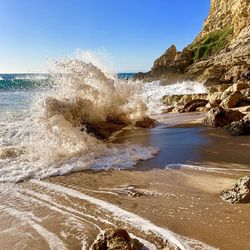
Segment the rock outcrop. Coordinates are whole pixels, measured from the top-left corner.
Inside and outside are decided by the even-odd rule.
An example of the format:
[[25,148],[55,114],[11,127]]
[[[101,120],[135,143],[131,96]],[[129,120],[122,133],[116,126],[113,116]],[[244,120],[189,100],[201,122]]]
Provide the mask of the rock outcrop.
[[[94,136],[98,139],[103,140],[108,139],[112,134],[113,133],[118,131],[129,125],[129,124],[118,118],[112,117],[107,117],[106,121],[92,122],[85,121],[81,121],[82,131],[85,131],[90,134]],[[146,116],[141,120],[137,121],[135,124],[136,127],[147,128],[151,128],[155,126],[156,120],[153,119],[147,116]]]
[[244,114],[239,111],[230,110],[226,110],[221,107],[218,107],[211,109],[206,115],[203,121],[203,123],[213,127],[223,127],[232,123],[232,122],[241,120],[244,116]]
[[136,77],[140,79],[165,79],[169,83],[185,79],[205,81],[207,85],[236,82],[239,78],[243,78],[247,81],[250,81],[250,75],[249,71],[250,65],[250,20],[249,16],[250,10],[250,0],[211,0],[211,6],[209,14],[204,23],[202,30],[194,40],[192,44],[189,45],[180,52],[177,51],[175,46],[173,45],[160,57],[156,60],[153,66],[149,72],[136,74]]
[[230,135],[236,136],[250,134],[250,113],[248,113],[248,114],[241,119],[242,120],[236,121],[235,121],[225,127],[225,128]]
[[[191,112],[200,110],[205,111],[212,109],[210,108],[221,107],[227,109],[238,107],[250,106],[250,83],[236,83],[232,85],[226,84],[212,86],[208,88],[208,93],[194,94],[172,95],[166,95],[161,98],[162,103],[167,106],[166,108],[172,107],[173,108],[163,110],[166,112],[178,111],[187,112]],[[186,108],[190,106],[193,105],[191,108]]]
[[127,231],[123,229],[106,229],[106,230],[98,235],[97,238],[90,248],[90,250],[142,250],[143,248],[143,244],[136,239],[132,239],[129,235]]
[[207,100],[203,99],[195,99],[193,100],[192,100],[185,104],[185,105],[181,111],[182,112],[193,112],[197,110],[198,108],[205,107],[208,102]]
[[221,198],[227,202],[232,203],[230,204],[239,203],[246,203],[250,202],[250,177],[248,176],[244,176],[238,180],[237,181],[234,187],[230,190],[223,191],[221,194]]

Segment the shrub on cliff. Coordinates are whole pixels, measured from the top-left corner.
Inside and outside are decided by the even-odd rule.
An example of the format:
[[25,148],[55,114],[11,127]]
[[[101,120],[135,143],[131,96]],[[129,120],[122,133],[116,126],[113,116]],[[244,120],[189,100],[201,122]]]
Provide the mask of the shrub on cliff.
[[229,26],[227,28],[215,31],[208,34],[203,37],[199,40],[192,44],[191,47],[192,57],[193,61],[196,61],[200,59],[203,59],[209,56],[213,55],[217,55],[220,51],[226,47],[230,40],[230,36],[233,32],[233,28]]

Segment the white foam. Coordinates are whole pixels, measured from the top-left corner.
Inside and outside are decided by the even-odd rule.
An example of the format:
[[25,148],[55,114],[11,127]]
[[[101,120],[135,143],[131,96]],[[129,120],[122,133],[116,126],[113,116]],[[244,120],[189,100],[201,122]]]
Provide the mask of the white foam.
[[189,165],[185,164],[169,164],[164,167],[167,169],[172,169],[185,168],[194,169],[202,171],[211,172],[250,172],[250,170],[249,169],[239,168],[223,168],[219,167],[217,168],[206,166]]
[[154,156],[158,150],[152,147],[143,147],[139,145],[117,145],[101,142],[85,132],[81,121],[96,123],[104,121],[110,116],[118,118],[129,124],[133,125],[139,120],[143,118],[147,112],[147,108],[140,94],[142,83],[124,80],[120,80],[114,75],[93,65],[89,60],[91,54],[87,53],[88,59],[87,63],[79,58],[64,59],[56,62],[51,75],[54,80],[54,87],[37,93],[33,93],[34,97],[30,109],[17,113],[16,117],[12,114],[0,117],[0,121],[3,125],[0,129],[0,182],[16,182],[31,178],[41,179],[56,175],[61,175],[86,169],[103,169],[116,168],[121,169],[134,166],[138,160],[146,160]]
[[[160,237],[166,240],[175,246],[179,247],[182,250],[190,248],[186,240],[182,240],[179,236],[167,229],[159,227],[148,220],[141,217],[125,210],[119,207],[105,201],[89,196],[78,191],[55,184],[40,181],[32,180],[33,183],[43,187],[49,190],[58,192],[80,199],[84,200],[96,205],[100,209],[106,210],[112,214],[114,218],[116,217],[133,226],[142,231],[151,232]],[[198,241],[192,240],[192,244],[197,243],[195,244],[203,247],[200,249],[213,249],[205,244]]]
[[155,81],[151,82],[145,83],[142,94],[151,114],[159,114],[162,112],[161,111],[164,107],[161,101],[160,101],[163,96],[168,95],[192,94],[199,93],[206,93],[207,91],[206,87],[201,83],[197,82],[187,81],[179,82],[175,84],[167,85],[163,84],[161,81]]
[[12,79],[15,80],[34,80],[32,81],[41,80],[45,80],[49,77],[47,75],[43,75],[37,74],[32,75],[26,74],[28,75],[16,76]]

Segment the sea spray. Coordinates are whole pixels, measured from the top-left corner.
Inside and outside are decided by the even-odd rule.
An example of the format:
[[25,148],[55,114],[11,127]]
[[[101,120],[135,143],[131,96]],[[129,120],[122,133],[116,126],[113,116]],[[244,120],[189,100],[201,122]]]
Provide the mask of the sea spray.
[[111,116],[124,122],[133,125],[147,115],[147,107],[144,102],[141,94],[142,88],[142,83],[129,80],[120,80],[113,74],[107,73],[91,63],[77,58],[60,60],[55,63],[50,74],[53,79],[53,87],[43,91],[35,93],[30,108],[26,111],[24,118],[17,124],[13,120],[11,124],[5,124],[5,130],[0,132],[6,140],[0,147],[0,182],[14,182],[21,181],[30,178],[46,178],[55,175],[63,175],[72,172],[87,169],[127,168],[135,165],[138,160],[147,160],[157,153],[157,148],[126,144],[117,145],[100,141],[84,130],[84,121],[91,123],[103,122]]
[[158,148],[127,144],[114,144],[98,140],[86,130],[86,124],[101,123],[110,118],[117,121],[133,126],[145,116],[161,112],[162,105],[159,99],[164,95],[206,92],[206,90],[200,83],[186,82],[165,86],[159,81],[144,83],[130,79],[118,79],[117,75],[107,70],[106,66],[101,64],[101,60],[90,52],[86,52],[73,58],[66,58],[53,62],[46,79],[46,84],[41,87],[35,83],[36,88],[21,89],[14,86],[12,91],[2,89],[0,101],[1,105],[0,116],[0,182],[16,182],[31,178],[41,179],[56,175],[61,175],[86,169],[128,168],[134,165],[140,160],[146,160],[152,157],[158,152]]
[[189,81],[178,82],[174,84],[167,85],[158,80],[159,81],[148,82],[144,84],[142,94],[145,103],[147,103],[148,111],[151,115],[160,114],[161,114],[163,109],[166,108],[161,101],[161,98],[166,95],[170,95],[169,96],[173,95],[192,94],[207,93],[207,88],[203,85],[204,84],[199,82]]

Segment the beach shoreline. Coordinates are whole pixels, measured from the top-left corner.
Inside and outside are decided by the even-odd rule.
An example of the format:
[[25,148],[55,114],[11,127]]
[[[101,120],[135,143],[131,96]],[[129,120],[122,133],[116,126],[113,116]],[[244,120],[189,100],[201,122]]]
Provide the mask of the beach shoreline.
[[[159,156],[147,161],[141,161],[131,170],[112,170],[96,172],[91,171],[76,173],[66,177],[54,177],[48,181],[69,186],[73,183],[79,183],[74,187],[96,190],[90,193],[94,196],[114,204],[151,221],[160,226],[181,235],[204,242],[209,245],[221,249],[248,249],[248,244],[250,224],[249,213],[249,204],[228,205],[219,196],[220,192],[231,187],[239,177],[249,174],[248,153],[249,145],[247,144],[249,137],[233,137],[228,135],[221,129],[209,128],[200,123],[202,113],[197,120],[197,114],[166,115],[167,127],[161,122],[157,128],[149,131],[140,130],[142,134],[137,131],[126,131],[125,135],[119,134],[123,141],[139,142],[142,136],[145,140],[145,135],[155,137],[160,146]],[[166,149],[168,143],[175,150],[176,154],[171,153],[171,168],[165,168],[163,164],[167,166],[169,162],[164,149],[156,133],[168,133],[164,130],[170,130],[171,135],[177,133],[177,142],[184,134],[188,143],[176,143],[172,136],[170,142],[166,142]],[[126,187],[130,187],[143,195],[139,197],[129,197],[126,193]],[[186,149],[192,155],[189,162],[183,153]],[[103,193],[99,190],[107,190],[118,194],[118,196]],[[146,142],[146,146],[151,146],[155,139],[151,138]],[[179,120],[179,124],[171,125],[171,119],[175,119]],[[190,137],[202,137],[197,140],[190,140]],[[165,159],[165,164],[162,160],[161,153]],[[173,167],[173,163],[179,164]],[[227,145],[229,138],[231,142]],[[171,117],[169,122],[167,117]],[[234,154],[229,150],[231,148]]]
[[[140,143],[146,146],[157,146],[153,143],[157,142],[160,150],[157,156],[147,161],[142,161],[132,168],[124,170],[101,170],[97,171],[89,170],[49,178],[41,181],[32,180],[9,185],[9,190],[2,184],[2,191],[1,204],[5,204],[6,200],[12,200],[11,208],[0,207],[5,212],[1,215],[4,222],[0,228],[2,232],[13,222],[13,218],[9,218],[7,213],[27,220],[32,213],[31,219],[44,218],[38,223],[58,237],[58,245],[62,241],[72,249],[78,249],[84,245],[86,250],[91,245],[100,230],[116,226],[125,228],[131,235],[135,235],[153,250],[152,243],[157,250],[164,246],[163,238],[151,233],[146,233],[136,227],[139,219],[140,226],[149,230],[168,230],[181,242],[189,247],[199,249],[208,249],[208,245],[220,249],[248,249],[250,224],[249,213],[249,204],[243,204],[231,205],[221,200],[219,193],[224,190],[231,187],[239,177],[249,174],[250,169],[247,160],[247,153],[249,149],[248,136],[242,137],[229,137],[223,130],[204,127],[200,122],[203,114],[182,114],[164,115],[155,129],[135,129],[125,130],[117,136],[117,143]],[[26,239],[29,246],[33,245],[38,249],[46,249],[46,241]],[[10,247],[18,238],[0,238],[1,246]],[[27,233],[31,229],[24,227],[19,230],[20,235]],[[85,226],[74,225],[78,221],[84,222]],[[15,209],[22,210],[20,216]],[[19,195],[14,198],[15,191]],[[131,215],[135,220],[129,219]],[[231,148],[234,154],[229,150]]]

